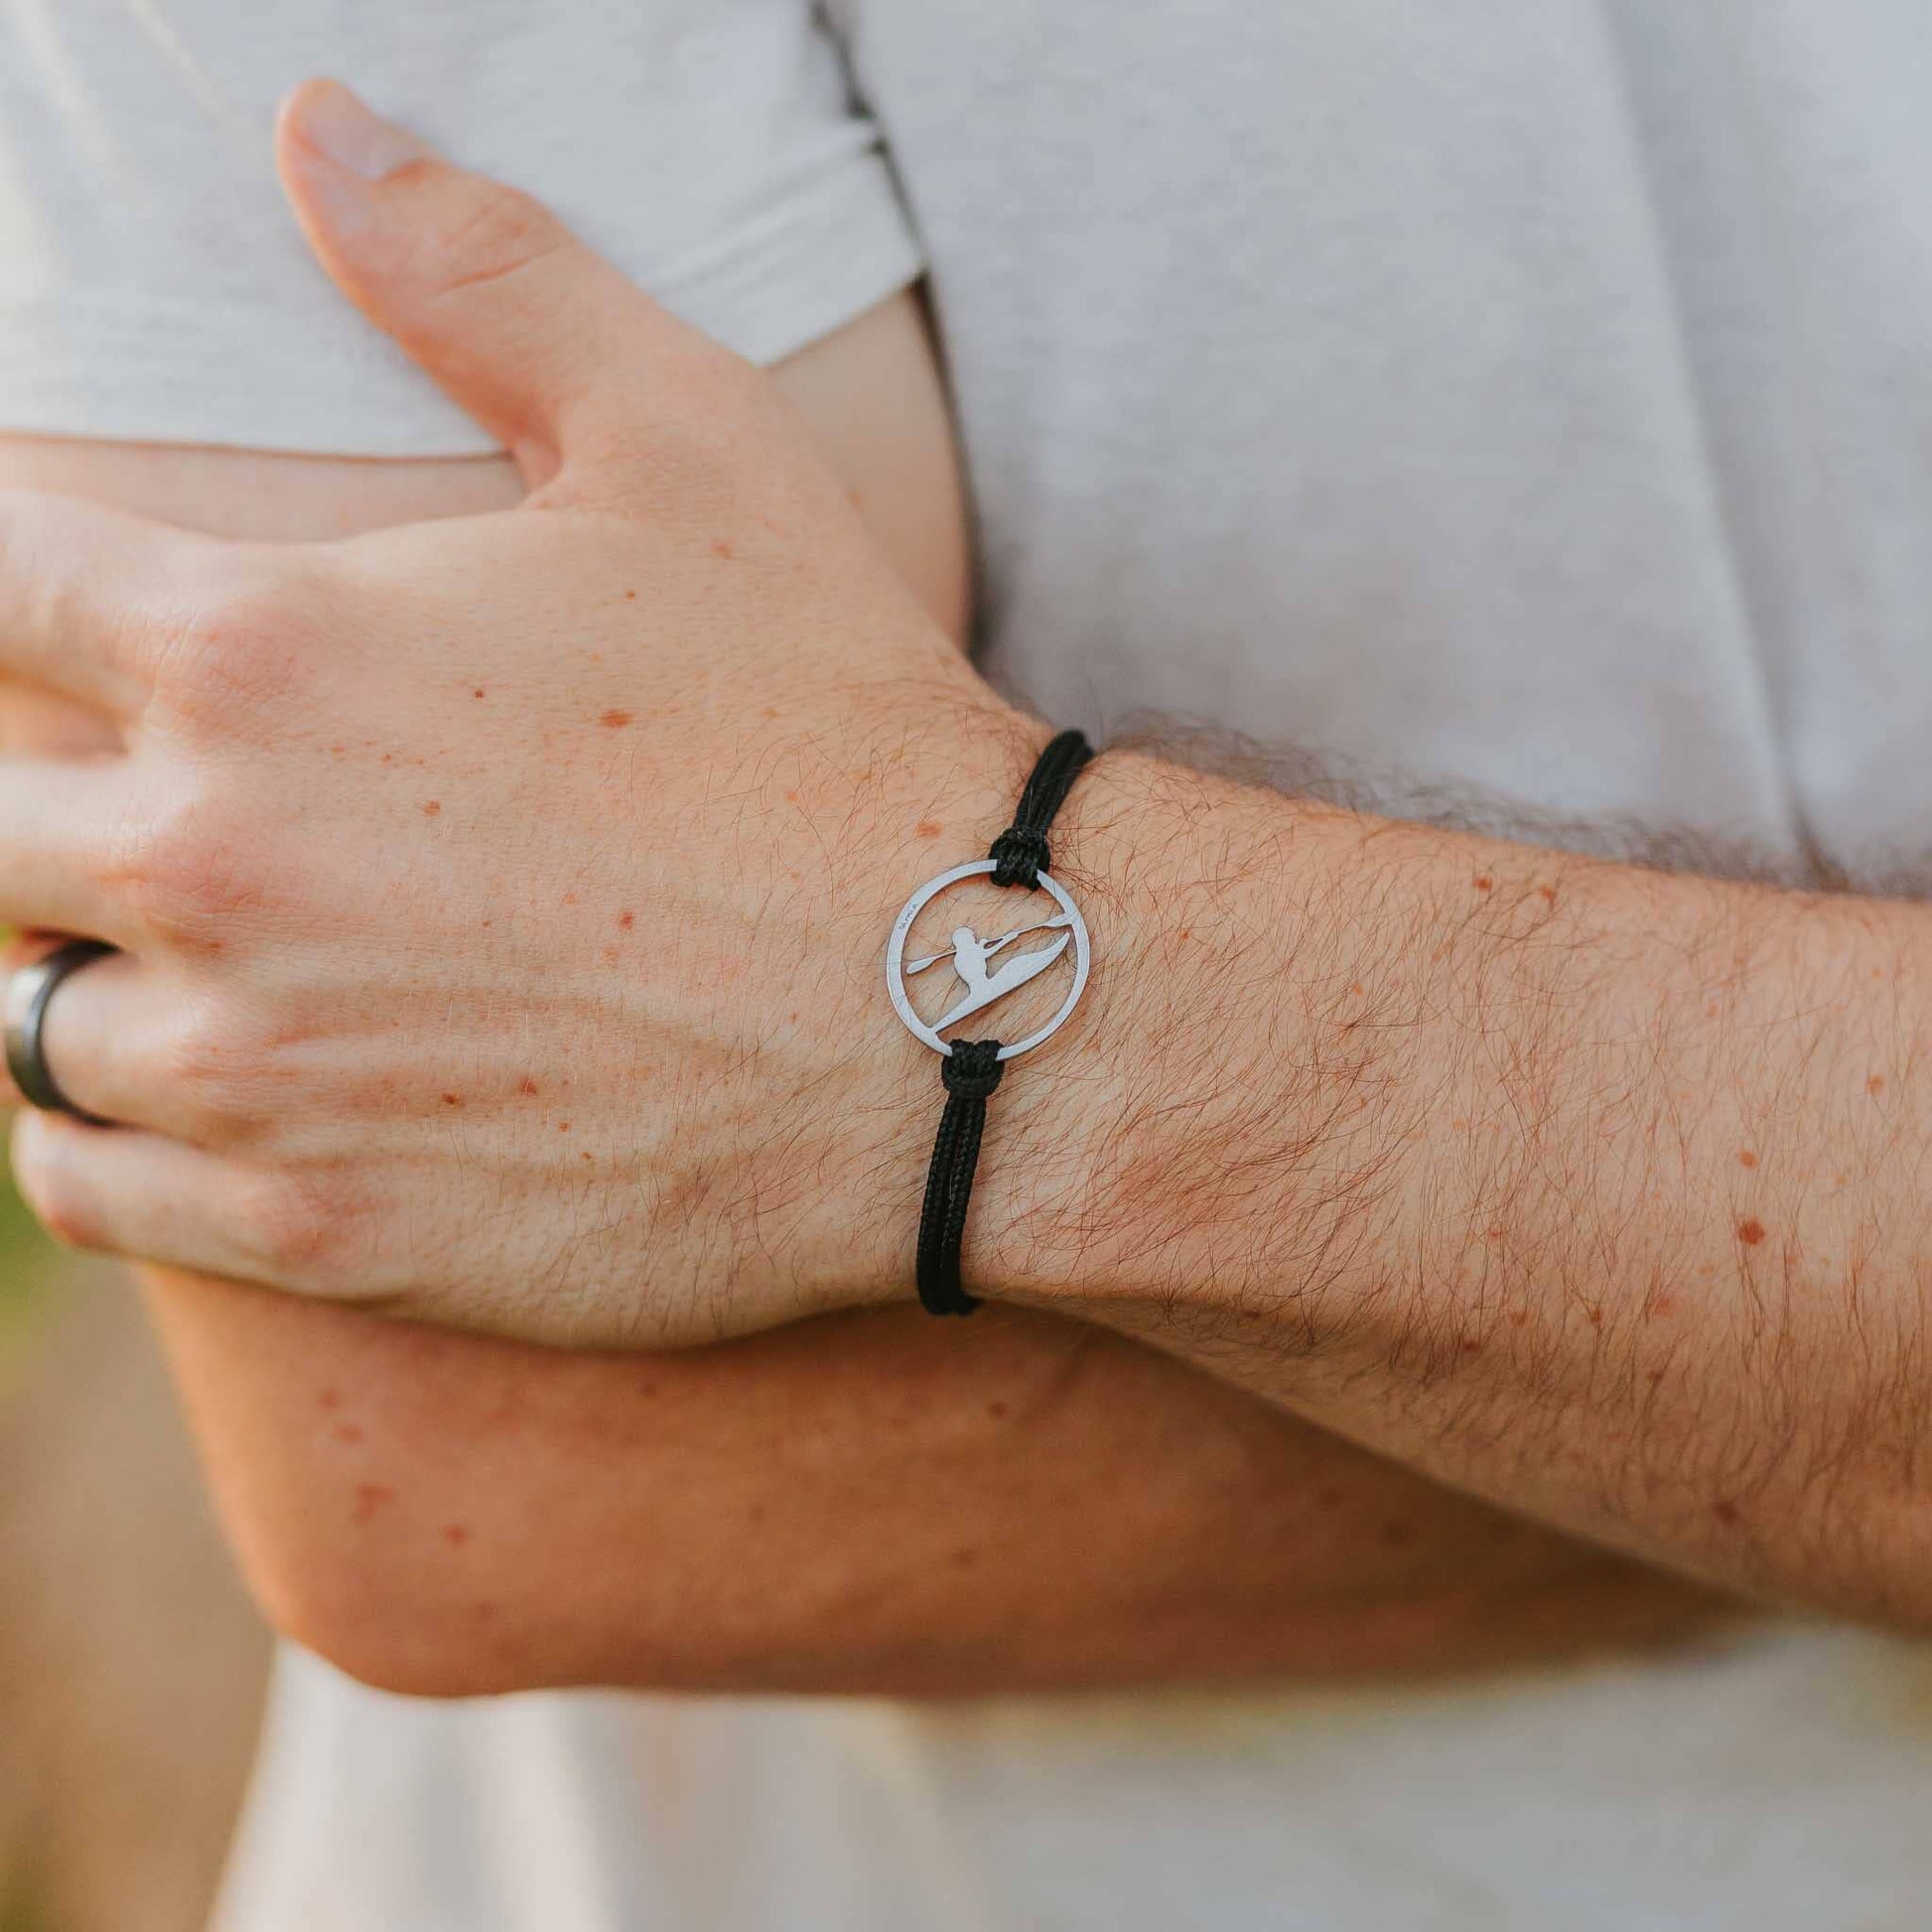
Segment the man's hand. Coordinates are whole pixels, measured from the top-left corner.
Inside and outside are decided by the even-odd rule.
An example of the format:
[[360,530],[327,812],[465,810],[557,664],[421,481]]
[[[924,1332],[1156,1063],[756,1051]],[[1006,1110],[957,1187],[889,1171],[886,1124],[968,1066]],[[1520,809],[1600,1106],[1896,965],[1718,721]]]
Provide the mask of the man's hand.
[[13,498],[0,513],[0,649],[7,671],[96,704],[121,726],[126,755],[103,761],[10,759],[0,769],[1,920],[106,937],[125,953],[70,980],[51,1011],[47,1052],[69,1097],[118,1129],[30,1114],[16,1131],[20,1185],[59,1233],[151,1260],[557,1341],[688,1342],[905,1290],[917,1186],[939,1087],[893,1020],[880,983],[881,909],[1005,820],[1038,732],[996,700],[899,585],[770,382],[671,319],[521,197],[441,163],[326,85],[297,97],[283,134],[284,171],[316,247],[345,290],[511,447],[536,492],[514,513],[439,522],[321,548],[223,544],[58,499]]

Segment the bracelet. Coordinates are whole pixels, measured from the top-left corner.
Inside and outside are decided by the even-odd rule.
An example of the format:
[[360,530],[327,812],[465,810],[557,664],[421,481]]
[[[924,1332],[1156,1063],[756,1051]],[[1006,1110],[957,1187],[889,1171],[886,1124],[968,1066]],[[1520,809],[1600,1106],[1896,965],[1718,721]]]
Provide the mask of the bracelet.
[[[917,1247],[916,1281],[920,1302],[931,1314],[969,1315],[979,1303],[961,1284],[961,1249],[988,1099],[1000,1084],[1006,1062],[1044,1042],[1069,1018],[1084,989],[1090,969],[1090,942],[1084,922],[1071,897],[1050,875],[1047,833],[1058,808],[1094,752],[1081,732],[1058,734],[1042,752],[1024,789],[1015,821],[994,843],[987,859],[963,864],[927,882],[907,900],[893,928],[887,955],[888,988],[897,1012],[915,1037],[943,1056],[941,1074],[947,1096],[928,1173]],[[936,897],[962,881],[988,876],[996,887],[1043,891],[1058,908],[1050,916],[982,941],[969,925],[954,926],[944,949],[905,959],[911,928]],[[1009,1045],[996,1038],[946,1040],[941,1035],[1063,963],[1070,962],[1071,982],[1057,1010],[1034,1031]],[[959,985],[943,1012],[928,1023],[911,1001],[907,981],[947,961]],[[1058,935],[990,969],[990,961],[1021,938],[1042,932]]]

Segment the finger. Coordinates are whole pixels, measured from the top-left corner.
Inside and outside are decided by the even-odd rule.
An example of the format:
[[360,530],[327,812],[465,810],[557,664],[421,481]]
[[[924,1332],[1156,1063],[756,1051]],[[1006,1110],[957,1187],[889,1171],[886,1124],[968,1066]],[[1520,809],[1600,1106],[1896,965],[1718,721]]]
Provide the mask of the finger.
[[379,118],[339,82],[305,82],[284,104],[278,130],[278,158],[285,187],[313,248],[342,289],[375,325],[394,337],[460,404],[506,444],[533,483],[544,482],[567,458],[575,470],[614,446],[614,433],[679,396],[690,373],[736,359],[669,315],[527,195],[456,167],[407,132]]
[[299,1287],[300,1245],[309,1238],[306,1229],[280,1210],[273,1184],[225,1158],[158,1134],[92,1125],[64,1116],[28,1112],[16,1117],[12,1140],[13,1174],[22,1197],[53,1236],[70,1246],[272,1287]]
[[144,703],[157,642],[174,633],[192,606],[192,564],[210,547],[210,539],[81,500],[21,490],[0,491],[0,674],[85,702],[119,722]]
[[0,680],[0,752],[50,758],[98,758],[123,749],[123,734],[97,709],[24,683]]
[[128,768],[121,760],[75,761],[0,757],[0,926],[98,937],[126,946],[139,935],[134,908],[113,889],[114,855],[129,813]]
[[99,1121],[151,1130],[201,1144],[220,1136],[220,1110],[207,1104],[209,1092],[220,1092],[218,1054],[207,1067],[185,1056],[180,1043],[192,1037],[189,1013],[179,984],[125,952],[91,962],[63,981],[47,1008],[41,1031],[41,1056],[64,1098]]

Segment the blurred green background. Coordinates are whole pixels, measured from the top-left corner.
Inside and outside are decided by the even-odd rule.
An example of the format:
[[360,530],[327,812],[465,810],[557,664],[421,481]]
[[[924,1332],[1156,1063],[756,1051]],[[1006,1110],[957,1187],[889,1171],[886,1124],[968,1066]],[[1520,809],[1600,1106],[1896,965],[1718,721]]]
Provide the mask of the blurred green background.
[[[46,1285],[51,1249],[39,1235],[8,1182],[4,1159],[0,1155],[0,1394],[4,1393],[16,1371],[20,1339],[47,1306]],[[11,1862],[4,1845],[0,1845],[0,1932],[47,1932],[46,1921],[33,1904],[29,1873],[8,1867]]]
[[12,1189],[6,1175],[4,1158],[0,1156],[0,1348],[4,1348],[29,1321],[42,1303],[43,1264],[50,1253]]
[[140,1298],[118,1266],[61,1253],[39,1235],[6,1182],[0,1154],[0,1932],[203,1932],[252,1748],[268,1662],[268,1638],[226,1560]]

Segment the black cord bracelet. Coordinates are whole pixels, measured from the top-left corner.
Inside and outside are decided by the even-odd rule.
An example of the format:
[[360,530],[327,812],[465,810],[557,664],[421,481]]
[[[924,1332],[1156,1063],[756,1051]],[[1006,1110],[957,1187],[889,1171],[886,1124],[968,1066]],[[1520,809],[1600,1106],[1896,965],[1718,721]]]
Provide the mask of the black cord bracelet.
[[[988,1100],[1001,1083],[1006,1062],[1039,1044],[1069,1017],[1087,981],[1091,951],[1084,922],[1069,897],[1051,876],[1048,834],[1053,818],[1094,751],[1079,731],[1057,734],[1042,752],[1024,789],[1014,822],[994,843],[987,859],[962,865],[929,882],[910,897],[895,925],[888,951],[888,986],[896,1008],[914,1035],[944,1056],[941,1071],[946,1100],[927,1176],[917,1250],[916,1279],[920,1302],[932,1314],[969,1314],[979,1304],[961,1285],[961,1250]],[[1045,919],[984,942],[967,926],[954,927],[951,947],[908,962],[904,951],[914,920],[941,892],[965,879],[984,876],[1002,888],[1043,890],[1058,909]],[[1037,1031],[1009,1045],[995,1038],[945,1040],[941,1035],[1064,960],[1071,961],[1071,985],[1058,1010]],[[948,960],[965,993],[930,1025],[920,1017],[908,994],[906,980]],[[1060,937],[1013,957],[994,972],[988,962],[1020,938],[1036,931],[1057,931]]]

